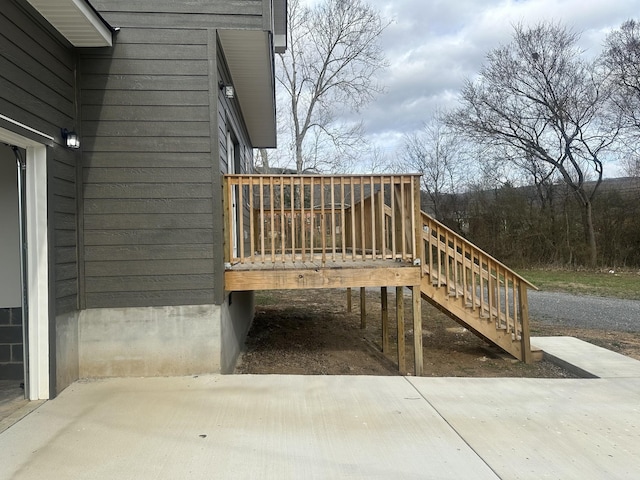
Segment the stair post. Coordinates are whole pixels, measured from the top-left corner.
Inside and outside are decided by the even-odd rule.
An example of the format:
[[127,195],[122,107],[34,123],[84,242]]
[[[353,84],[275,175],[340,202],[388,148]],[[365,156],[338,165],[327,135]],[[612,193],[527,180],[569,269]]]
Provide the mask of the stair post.
[[518,292],[520,312],[520,316],[522,327],[522,336],[521,340],[522,356],[522,361],[527,364],[533,363],[531,350],[529,330],[529,313],[528,308],[527,287],[523,282],[519,281],[518,284]]

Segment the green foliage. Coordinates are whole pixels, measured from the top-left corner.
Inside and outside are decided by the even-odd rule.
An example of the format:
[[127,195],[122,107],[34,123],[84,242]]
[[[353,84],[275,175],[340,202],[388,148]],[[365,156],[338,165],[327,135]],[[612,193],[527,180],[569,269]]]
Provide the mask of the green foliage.
[[[589,247],[583,231],[580,206],[573,199],[571,190],[565,185],[553,184],[514,188],[509,183],[499,188],[468,192],[457,206],[464,209],[464,228],[456,228],[471,241],[508,265],[526,267],[537,265],[574,268],[590,265]],[[640,266],[640,203],[637,196],[640,191],[640,179],[613,179],[604,181],[600,196],[593,206],[594,229],[599,248],[597,263],[601,268],[631,268]]]
[[593,295],[618,298],[640,300],[640,271],[628,271],[604,270],[600,271],[584,270],[540,269],[522,269],[517,272],[543,291],[557,291],[575,294]]

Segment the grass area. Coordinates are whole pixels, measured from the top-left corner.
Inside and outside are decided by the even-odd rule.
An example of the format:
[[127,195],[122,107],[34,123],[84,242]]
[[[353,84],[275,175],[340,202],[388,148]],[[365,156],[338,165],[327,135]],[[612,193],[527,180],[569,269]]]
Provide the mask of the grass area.
[[582,295],[592,295],[617,298],[640,300],[640,271],[616,271],[612,274],[607,271],[581,271],[546,269],[529,269],[527,270],[519,270],[518,273],[543,291],[556,291]]

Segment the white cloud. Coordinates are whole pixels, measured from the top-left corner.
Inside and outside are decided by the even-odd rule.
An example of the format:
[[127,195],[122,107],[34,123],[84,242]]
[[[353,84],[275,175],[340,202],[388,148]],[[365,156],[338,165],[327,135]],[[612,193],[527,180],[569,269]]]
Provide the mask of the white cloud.
[[627,19],[640,17],[640,0],[448,0],[369,0],[370,4],[379,10],[384,17],[393,21],[380,39],[391,66],[380,76],[380,81],[388,90],[359,113],[345,112],[345,116],[363,118],[372,143],[387,152],[392,152],[401,144],[402,135],[418,128],[438,109],[453,106],[464,79],[474,76],[480,69],[489,50],[509,41],[515,24],[534,24],[541,21],[554,21],[563,23],[581,33],[581,42],[588,54],[597,55],[607,33]]

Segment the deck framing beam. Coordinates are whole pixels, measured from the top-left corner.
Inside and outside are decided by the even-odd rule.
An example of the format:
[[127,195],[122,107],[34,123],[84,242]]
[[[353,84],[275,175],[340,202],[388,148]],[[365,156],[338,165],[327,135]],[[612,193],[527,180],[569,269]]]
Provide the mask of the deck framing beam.
[[263,270],[226,270],[225,275],[225,290],[232,291],[331,288],[398,286],[412,286],[420,283],[420,266],[403,266],[405,267],[353,268],[329,269],[331,268],[307,269]]

